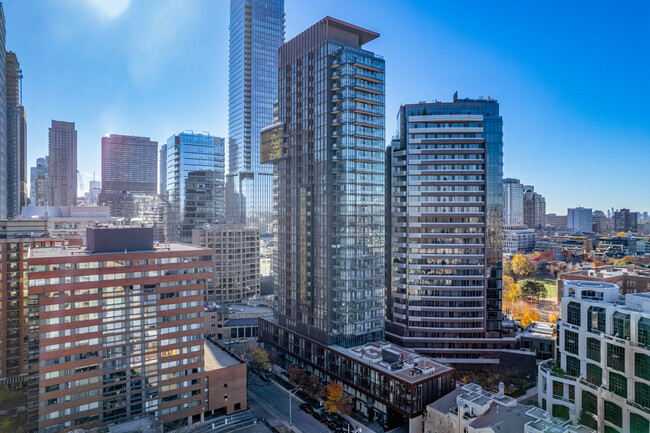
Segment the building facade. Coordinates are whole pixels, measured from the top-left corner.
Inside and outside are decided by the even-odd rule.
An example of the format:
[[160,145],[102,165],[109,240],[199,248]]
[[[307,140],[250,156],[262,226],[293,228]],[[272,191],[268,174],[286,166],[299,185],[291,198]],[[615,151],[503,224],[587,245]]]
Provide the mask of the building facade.
[[527,253],[531,253],[535,250],[536,238],[535,230],[528,228],[525,226],[504,226],[503,233],[503,253],[506,254]]
[[213,226],[206,226],[192,230],[192,244],[210,249],[214,254],[213,277],[206,288],[206,301],[220,304],[242,302],[251,297],[260,295],[260,233],[258,228],[251,228],[238,224],[221,224]]
[[504,226],[519,226],[524,224],[524,187],[518,179],[506,178],[503,181],[503,222]]
[[577,208],[569,208],[567,216],[567,228],[573,229],[577,233],[588,233],[592,232],[593,226],[592,213],[592,209],[579,207]]
[[49,194],[48,205],[53,206],[75,206],[77,195],[77,133],[74,122],[68,122],[52,120],[52,124],[49,130],[49,174],[48,178]]
[[230,0],[229,82],[229,125],[227,194],[228,206],[228,221],[259,228],[262,235],[272,234],[273,194],[273,178],[272,167],[261,163],[260,150],[260,137],[261,129],[271,124],[273,117],[273,105],[278,97],[278,50],[284,39],[284,0]]
[[48,186],[49,168],[49,156],[47,155],[44,157],[37,159],[36,166],[30,168],[30,205],[35,206],[44,206],[48,198],[49,190]]
[[7,106],[7,72],[6,43],[6,25],[3,6],[0,3],[0,219],[5,219],[8,215],[8,211],[7,206],[8,198],[6,185],[8,180],[7,141],[7,119],[8,115]]
[[6,101],[7,155],[7,218],[14,218],[20,215],[21,208],[27,204],[27,129],[25,109],[22,105],[20,92],[21,88],[22,72],[16,54],[12,52],[6,52],[6,91],[7,97]]
[[546,217],[547,225],[548,227],[557,228],[568,228],[568,216],[564,215],[548,214]]
[[361,47],[377,37],[376,33],[327,17],[282,46],[279,52],[279,120],[283,127],[283,139],[277,140],[277,157],[272,160],[277,165],[278,181],[278,273],[279,324],[325,344],[335,344],[347,347],[381,339],[383,335],[384,293],[384,59]]
[[118,220],[124,225],[132,224],[137,226],[152,227],[154,230],[154,242],[165,242],[165,234],[167,203],[165,197],[157,194],[145,194],[123,193],[119,194],[102,195],[101,205],[110,208],[110,212],[111,218]]
[[102,156],[102,194],[121,194],[125,192],[140,194],[157,194],[157,171],[158,143],[147,137],[130,136],[111,134],[101,138]]
[[527,184],[524,188],[523,203],[524,217],[523,224],[529,228],[538,229],[546,227],[546,202],[544,197],[534,191],[534,187]]
[[192,132],[183,132],[169,138],[164,148],[166,152],[165,160],[166,164],[165,176],[166,180],[167,206],[166,240],[192,243],[192,229],[208,224],[213,224],[225,221],[224,154],[224,139],[206,134],[196,134]]
[[632,212],[628,209],[622,209],[614,213],[614,226],[616,233],[622,232],[637,231],[638,229],[638,212]]
[[610,283],[590,281],[565,281],[562,302],[562,320],[558,322],[559,343],[557,360],[550,360],[540,365],[538,379],[539,405],[556,416],[573,420],[599,432],[623,432],[638,433],[650,431],[650,297],[646,294],[630,294],[620,297],[618,286]]
[[205,410],[204,373],[203,307],[204,281],[211,278],[210,251],[189,245],[174,244],[154,249],[152,229],[88,229],[87,248],[53,248],[31,249],[27,260],[29,268],[29,306],[35,306],[37,313],[29,318],[29,325],[35,330],[38,365],[38,393],[31,397],[36,400],[38,431],[43,433],[58,432],[70,427],[94,427],[150,416],[160,419],[169,428],[176,428],[200,419]]
[[450,362],[484,362],[492,356],[487,353],[515,347],[514,337],[501,338],[501,322],[503,193],[502,170],[502,119],[499,114],[499,104],[493,100],[458,99],[456,94],[453,101],[402,105],[398,115],[399,134],[392,142],[392,181],[390,191],[391,201],[389,225],[391,232],[391,281],[387,282],[391,304],[387,313],[386,335],[388,340],[420,353]]

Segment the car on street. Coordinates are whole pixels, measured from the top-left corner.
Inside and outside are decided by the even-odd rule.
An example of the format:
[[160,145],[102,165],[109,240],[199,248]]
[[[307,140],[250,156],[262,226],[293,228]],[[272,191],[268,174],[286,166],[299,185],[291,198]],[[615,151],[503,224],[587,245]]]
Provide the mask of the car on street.
[[343,429],[342,428],[336,421],[331,420],[327,422],[328,429],[329,427],[332,431],[337,432]]
[[318,412],[314,411],[315,412],[311,415],[318,421],[323,423],[326,422],[327,422],[327,418],[322,414]]
[[315,411],[314,410],[309,404],[305,403],[302,403],[299,405],[300,409],[301,409],[307,413],[311,414]]

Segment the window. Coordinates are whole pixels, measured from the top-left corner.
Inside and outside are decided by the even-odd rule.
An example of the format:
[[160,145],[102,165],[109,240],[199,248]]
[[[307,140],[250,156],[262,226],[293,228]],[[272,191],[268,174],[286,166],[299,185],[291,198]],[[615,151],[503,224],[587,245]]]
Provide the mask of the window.
[[553,396],[556,397],[563,397],[564,393],[564,384],[561,382],[553,381]]
[[604,426],[604,433],[621,433],[618,430],[613,428],[614,427],[609,426],[605,425],[607,426]]
[[228,384],[226,383],[224,383],[224,388],[227,388],[228,386]]
[[607,343],[607,366],[622,372],[626,371],[625,370],[625,348],[623,347]]
[[597,362],[601,362],[601,347],[600,340],[593,338],[586,338],[586,350],[587,348],[586,354],[587,358],[593,360]]
[[636,376],[646,380],[650,380],[650,357],[641,353],[635,353],[635,363],[634,361],[635,369],[635,374]]
[[613,314],[613,325],[612,334],[617,337],[622,339],[629,340],[630,338],[630,315],[617,312]]
[[586,363],[586,380],[594,385],[599,386],[602,384],[602,369],[598,365],[590,363]]
[[650,318],[641,318],[638,323],[638,343],[646,347],[646,348],[650,347]]
[[616,373],[610,372],[609,375],[609,390],[614,393],[624,398],[627,398],[627,378],[624,376]]
[[565,351],[573,354],[578,355],[578,333],[566,330],[565,331]]
[[569,408],[566,406],[558,404],[553,404],[552,413],[553,417],[563,418],[561,419],[569,420]]
[[571,376],[576,377],[580,376],[580,363],[579,359],[576,358],[571,356],[566,356],[566,371],[567,375]]
[[597,414],[597,397],[589,391],[583,390],[582,393],[582,407],[585,412],[591,414]]
[[604,416],[605,420],[619,427],[622,427],[622,408],[614,403],[609,401],[605,400],[604,405]]
[[587,323],[589,331],[598,333],[606,331],[606,309],[599,307],[589,307],[587,314]]
[[575,386],[573,385],[568,385],[569,396],[568,397],[570,402],[575,402]]
[[580,327],[581,311],[580,304],[576,302],[569,302],[567,306],[567,323]]
[[241,403],[236,403],[234,406],[234,410],[240,410],[241,408]]
[[640,382],[635,382],[635,402],[640,405],[646,408],[650,408],[650,386],[644,383]]
[[647,433],[650,429],[650,423],[647,419],[642,416],[635,413],[630,413],[630,433]]

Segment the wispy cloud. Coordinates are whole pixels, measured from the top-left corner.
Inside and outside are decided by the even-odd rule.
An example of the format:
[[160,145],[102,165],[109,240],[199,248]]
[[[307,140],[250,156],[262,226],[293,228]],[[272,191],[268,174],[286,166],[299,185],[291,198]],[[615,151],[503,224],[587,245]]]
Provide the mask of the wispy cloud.
[[129,8],[131,4],[131,0],[84,0],[87,6],[105,18],[112,19],[117,17],[121,15]]
[[129,60],[129,73],[134,81],[141,84],[145,83],[155,77],[159,69],[171,63],[175,56],[181,52],[182,43],[188,39],[191,29],[192,21],[196,14],[194,8],[190,6],[186,0],[172,0],[162,4],[156,3],[156,7],[151,11],[148,19],[135,29],[131,37],[132,48]]

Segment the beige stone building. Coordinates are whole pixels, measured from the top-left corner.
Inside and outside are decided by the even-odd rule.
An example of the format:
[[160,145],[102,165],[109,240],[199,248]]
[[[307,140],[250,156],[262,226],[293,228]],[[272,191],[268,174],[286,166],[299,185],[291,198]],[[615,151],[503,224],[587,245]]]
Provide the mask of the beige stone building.
[[192,230],[192,244],[205,247],[214,251],[214,277],[206,289],[206,301],[215,302],[219,304],[241,302],[249,298],[260,294],[260,238],[259,229],[247,227],[239,224],[219,224]]

